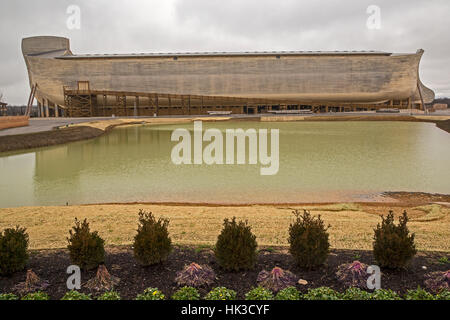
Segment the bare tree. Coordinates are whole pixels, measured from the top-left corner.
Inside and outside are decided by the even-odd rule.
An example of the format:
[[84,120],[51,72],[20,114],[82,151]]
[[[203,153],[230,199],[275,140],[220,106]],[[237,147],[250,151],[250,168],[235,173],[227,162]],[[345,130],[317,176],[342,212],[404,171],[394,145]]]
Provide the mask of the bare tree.
[[3,102],[4,95],[1,91],[0,94],[0,102]]

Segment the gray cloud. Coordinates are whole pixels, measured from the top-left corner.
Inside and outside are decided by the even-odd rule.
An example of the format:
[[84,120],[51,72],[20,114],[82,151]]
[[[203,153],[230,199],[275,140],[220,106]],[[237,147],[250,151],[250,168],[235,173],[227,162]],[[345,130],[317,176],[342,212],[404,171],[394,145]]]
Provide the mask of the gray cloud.
[[[22,104],[26,102],[29,90],[25,65],[20,50],[20,42],[23,37],[38,35],[56,35],[69,37],[74,53],[118,53],[141,52],[293,50],[380,50],[392,52],[414,52],[419,48],[426,49],[420,72],[423,83],[435,90],[438,96],[450,96],[449,74],[450,70],[450,33],[450,2],[446,0],[427,1],[417,0],[404,1],[370,0],[323,0],[319,1],[277,0],[162,0],[158,1],[140,0],[117,1],[109,0],[85,1],[77,0],[7,0],[0,3],[0,25],[2,37],[0,44],[0,89],[10,104]],[[66,28],[67,7],[73,4],[81,7],[81,30],[70,30]],[[371,4],[381,7],[381,30],[370,30],[366,28],[367,8]]]

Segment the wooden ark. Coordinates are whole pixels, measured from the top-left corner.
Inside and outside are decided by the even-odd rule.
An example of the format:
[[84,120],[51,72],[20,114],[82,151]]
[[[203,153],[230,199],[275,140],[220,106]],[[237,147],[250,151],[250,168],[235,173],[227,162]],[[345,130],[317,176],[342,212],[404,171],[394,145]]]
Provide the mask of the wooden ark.
[[279,110],[311,109],[317,111],[367,110],[387,107],[404,108],[417,108],[433,101],[434,92],[422,84],[419,78],[419,64],[424,50],[409,54],[396,54],[374,51],[318,52],[302,51],[260,52],[167,53],[104,55],[73,55],[68,38],[42,36],[22,39],[22,50],[28,71],[33,96],[37,99],[41,116],[125,116],[206,114],[210,111],[231,111],[235,113],[261,113]]

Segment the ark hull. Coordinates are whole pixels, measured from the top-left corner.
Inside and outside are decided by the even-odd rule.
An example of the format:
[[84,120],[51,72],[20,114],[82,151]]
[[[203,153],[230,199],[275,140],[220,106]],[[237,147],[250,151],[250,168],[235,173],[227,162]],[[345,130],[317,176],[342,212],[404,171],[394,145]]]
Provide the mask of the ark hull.
[[[98,93],[127,92],[129,96],[151,94],[182,96],[214,97],[217,99],[241,101],[247,100],[246,104],[262,104],[262,100],[267,100],[267,104],[279,104],[344,105],[368,105],[385,104],[391,101],[410,101],[409,105],[421,102],[418,87],[425,103],[431,102],[434,98],[434,93],[420,82],[418,74],[419,65],[423,50],[413,54],[394,54],[379,52],[275,52],[249,53],[212,53],[117,55],[72,55],[68,39],[56,37],[35,37],[23,39],[22,49],[28,70],[31,86],[37,85],[36,97],[40,103],[48,103],[68,109],[64,88],[76,89],[80,81],[89,82],[89,90],[94,90]],[[118,98],[107,97],[106,103],[110,105],[110,100]],[[99,95],[96,95],[94,100],[98,101]]]

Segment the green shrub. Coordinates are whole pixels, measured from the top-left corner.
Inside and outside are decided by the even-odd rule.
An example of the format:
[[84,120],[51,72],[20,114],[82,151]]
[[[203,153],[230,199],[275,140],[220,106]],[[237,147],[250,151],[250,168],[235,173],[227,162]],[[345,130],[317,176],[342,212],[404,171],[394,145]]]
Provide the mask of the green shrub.
[[102,295],[97,298],[97,300],[121,300],[121,297],[119,293],[114,291],[109,291],[102,294]]
[[245,300],[272,300],[274,299],[273,295],[271,291],[262,287],[258,286],[259,287],[254,288],[248,292],[245,296]]
[[450,290],[444,290],[442,291],[435,296],[436,300],[450,300]]
[[349,288],[343,293],[342,298],[344,300],[371,300],[372,296],[371,293],[367,292],[356,287],[351,287],[353,288]]
[[82,222],[75,218],[75,224],[72,230],[69,231],[70,235],[67,239],[68,243],[68,248],[70,256],[72,262],[80,267],[80,268],[88,270],[94,269],[104,262],[105,251],[104,248],[104,240],[99,236],[97,231],[90,232],[89,224],[86,219]]
[[38,292],[30,293],[29,293],[21,298],[21,300],[50,300],[50,299],[47,293],[40,291],[36,291]]
[[72,290],[68,292],[60,299],[63,300],[92,300],[90,295],[87,295],[83,293],[73,290]]
[[399,219],[399,224],[395,226],[394,219],[394,215],[392,211],[390,211],[386,218],[382,215],[382,223],[377,225],[377,227],[374,231],[373,253],[376,260],[381,267],[392,268],[404,268],[407,264],[417,252],[414,241],[414,234],[410,235],[407,225],[408,219],[406,210]]
[[188,286],[184,287],[175,292],[172,297],[172,300],[200,300],[200,295],[197,289],[192,287],[186,287]]
[[290,286],[278,292],[276,296],[275,295],[275,300],[300,300],[301,296],[299,292],[295,287],[291,286]]
[[0,301],[9,300],[17,300],[19,299],[16,295],[12,294],[1,294],[0,292]]
[[9,228],[4,230],[0,235],[0,275],[4,276],[13,274],[15,272],[20,271],[24,269],[28,260],[28,252],[27,252],[29,241],[29,237],[27,233],[25,228],[21,228],[17,226],[16,228]]
[[430,293],[426,291],[419,286],[417,289],[413,290],[408,290],[406,294],[405,295],[405,300],[435,300],[435,297]]
[[376,289],[371,295],[371,300],[402,300],[400,296],[395,292],[389,289]]
[[205,300],[236,300],[237,295],[235,291],[224,287],[217,287],[212,290],[205,296]]
[[231,221],[227,219],[224,220],[223,228],[220,235],[218,237],[214,252],[215,252],[215,256],[220,266],[226,270],[235,271],[253,269],[257,259],[257,244],[255,235],[251,231],[251,227],[249,226],[247,221],[242,221],[236,222],[235,216]]
[[156,288],[148,288],[144,290],[143,294],[138,295],[136,298],[136,300],[163,300],[165,299],[165,295],[159,290]]
[[307,300],[340,300],[341,298],[341,294],[330,288],[326,287],[320,287],[313,289],[309,289],[307,293],[303,295],[302,299]]
[[316,218],[312,216],[308,211],[304,210],[303,215],[296,209],[293,213],[297,219],[289,226],[289,236],[290,252],[297,264],[302,267],[308,268],[312,268],[322,264],[326,261],[329,251],[330,246],[329,241],[329,235],[327,231],[329,227],[325,227],[324,223],[320,216]]
[[172,249],[172,243],[168,231],[169,219],[160,218],[157,220],[151,212],[146,212],[140,209],[139,216],[139,223],[136,235],[134,239],[134,255],[137,261],[146,266],[157,264],[166,260]]

